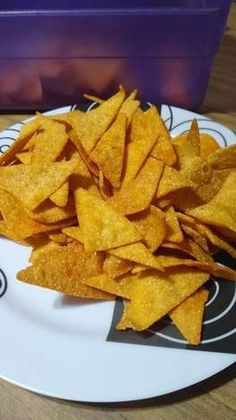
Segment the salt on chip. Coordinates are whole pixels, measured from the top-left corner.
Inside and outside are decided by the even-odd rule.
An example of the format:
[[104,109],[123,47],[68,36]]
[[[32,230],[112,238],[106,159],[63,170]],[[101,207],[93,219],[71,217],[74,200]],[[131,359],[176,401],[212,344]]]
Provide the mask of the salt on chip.
[[[204,157],[220,148],[220,147],[218,143],[213,136],[212,136],[207,133],[200,133],[200,156]],[[181,145],[185,138],[186,138],[187,134],[181,134],[173,139],[174,144]]]
[[119,188],[121,181],[121,175],[123,166],[125,141],[127,118],[124,113],[120,113],[115,121],[103,135],[91,153],[90,157],[97,165],[103,172],[105,176],[110,182],[114,188]]
[[236,248],[225,240],[223,237],[216,233],[211,231],[207,226],[200,224],[196,224],[196,226],[197,230],[209,240],[209,242],[220,249],[222,249],[225,251],[234,258],[236,259]]
[[184,239],[182,230],[181,229],[177,216],[173,207],[171,206],[164,211],[165,215],[166,227],[166,231],[165,240],[173,242],[180,242]]
[[[136,281],[132,281],[132,291],[126,297],[130,299],[126,304],[126,309],[124,318],[122,317],[116,328],[122,330],[132,327],[135,331],[141,331],[147,329],[154,323],[170,312],[174,308],[204,284],[209,278],[208,274],[191,268],[183,267],[168,269],[166,273],[148,274],[147,272],[136,275]],[[127,279],[126,284],[131,280]]]
[[32,249],[32,251],[29,260],[30,263],[33,264],[39,259],[40,260],[41,255],[42,255],[48,252],[49,250],[49,252],[53,249],[58,249],[62,246],[60,244],[54,241],[48,239],[46,242]]
[[205,288],[200,288],[202,289],[197,290],[194,294],[190,296],[179,305],[170,312],[169,315],[172,320],[181,333],[190,345],[199,345],[201,341],[201,335],[203,319],[205,304],[207,301],[209,293]]
[[181,227],[184,233],[190,237],[200,246],[207,252],[209,252],[209,248],[206,240],[204,236],[193,227],[188,225],[184,223],[181,223]]
[[104,102],[98,107],[89,112],[85,113],[81,113],[80,117],[75,118],[71,117],[72,126],[78,137],[85,151],[89,154],[92,150],[96,144],[99,139],[107,129],[115,118],[125,98],[125,93],[123,88],[119,88],[121,89],[114,95]]
[[152,205],[142,212],[129,216],[129,218],[141,234],[145,243],[152,253],[162,244],[165,237],[166,231],[166,227],[165,216],[163,212],[158,208]]
[[96,164],[90,159],[89,155],[84,148],[77,134],[74,129],[70,129],[68,133],[69,137],[69,138],[71,141],[75,146],[80,156],[83,160],[88,169],[91,173],[92,174],[96,176],[98,175],[98,169]]
[[136,99],[135,98],[137,94],[137,90],[135,90],[131,92],[131,93],[126,99],[123,103],[119,111],[119,115],[120,113],[124,113],[126,115],[127,119],[127,125],[129,124],[133,115],[137,109],[140,104],[140,101]]
[[18,199],[29,209],[33,210],[49,197],[66,181],[76,168],[78,160],[74,159],[67,162],[55,162],[26,165],[21,164],[4,167],[0,167],[1,188],[6,191],[13,194]]
[[131,181],[122,187],[109,201],[114,208],[119,212],[124,215],[128,215],[132,214],[137,213],[146,209],[151,203],[155,195],[157,188],[163,169],[163,163],[155,159],[156,158],[149,157],[135,179]]
[[118,279],[110,276],[106,274],[99,274],[91,277],[87,277],[82,280],[85,285],[92,287],[104,292],[127,298],[131,298],[135,280],[135,276],[129,274],[125,275]]
[[191,124],[190,130],[186,136],[183,140],[180,145],[176,145],[175,148],[177,155],[178,161],[177,161],[179,169],[184,170],[186,169],[186,165],[189,165],[189,162],[193,159],[197,157],[200,157],[200,137],[199,132],[198,125],[196,120],[193,120]]
[[141,235],[135,227],[130,221],[120,214],[106,201],[106,202],[83,189],[79,189],[75,194],[76,206],[79,223],[80,225],[86,251],[94,251],[105,250],[141,240]]
[[140,264],[163,271],[161,264],[159,264],[157,260],[147,248],[140,242],[136,242],[138,243],[129,244],[118,247],[109,251],[110,254],[116,256],[120,258],[126,259],[137,263]]
[[179,243],[168,242],[164,242],[162,245],[163,248],[171,249],[183,252],[183,253],[191,256],[200,261],[208,261],[212,262],[213,258],[205,251],[193,240],[185,237],[184,240]]
[[97,275],[102,269],[101,261],[99,256],[95,255],[90,256],[85,253],[82,245],[77,243],[64,247],[57,247],[54,249],[47,250],[36,259],[32,266],[20,271],[17,275],[17,279],[24,282],[59,291],[67,295],[90,298],[108,300],[113,299],[113,296],[86,286],[81,280],[91,275]]

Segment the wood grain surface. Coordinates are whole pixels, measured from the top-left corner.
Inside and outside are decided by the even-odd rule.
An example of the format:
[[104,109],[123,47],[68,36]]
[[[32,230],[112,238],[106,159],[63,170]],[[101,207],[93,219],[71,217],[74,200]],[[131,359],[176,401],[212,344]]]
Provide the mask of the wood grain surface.
[[[200,384],[164,397],[155,398],[151,400],[117,405],[95,405],[69,402],[43,397],[17,387],[0,379],[0,420],[104,420],[179,420],[186,419],[227,420],[236,419],[236,390],[235,367],[231,367],[220,374]],[[222,123],[236,131],[236,8],[236,4],[233,4],[221,48],[214,61],[208,91],[203,105],[199,111]],[[27,117],[22,114],[2,114],[0,116],[0,130]]]

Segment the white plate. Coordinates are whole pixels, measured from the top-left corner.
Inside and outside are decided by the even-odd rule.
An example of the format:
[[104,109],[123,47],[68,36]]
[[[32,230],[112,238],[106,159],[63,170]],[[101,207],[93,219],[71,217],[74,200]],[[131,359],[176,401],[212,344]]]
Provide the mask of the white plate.
[[[0,345],[0,377],[27,389],[46,395],[66,399],[90,402],[112,402],[144,399],[169,393],[189,386],[216,374],[236,361],[236,355],[224,353],[177,349],[106,341],[111,324],[114,306],[114,302],[98,303],[85,302],[78,299],[65,298],[59,293],[21,283],[16,280],[16,272],[27,265],[27,260],[30,250],[8,240],[0,239],[0,318],[1,322]],[[190,122],[194,116],[198,121],[202,131],[214,135],[222,146],[236,142],[233,132],[219,124],[197,114],[173,107],[162,106],[162,115],[173,136],[180,134],[189,128]],[[15,139],[22,124],[22,122],[0,133],[0,148],[3,152]],[[72,107],[65,107],[51,112],[56,113],[68,111]],[[232,333],[236,333],[236,328]]]

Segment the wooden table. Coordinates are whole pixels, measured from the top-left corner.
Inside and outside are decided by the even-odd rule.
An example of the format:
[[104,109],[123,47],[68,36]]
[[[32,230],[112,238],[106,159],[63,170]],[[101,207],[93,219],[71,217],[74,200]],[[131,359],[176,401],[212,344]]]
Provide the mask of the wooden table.
[[[102,419],[106,420],[164,420],[197,419],[232,420],[236,418],[236,392],[235,369],[231,368],[216,377],[190,388],[165,397],[157,398],[150,401],[110,406],[104,405],[93,405],[67,402],[40,396],[21,389],[4,381],[0,380],[0,420],[98,420]],[[232,7],[221,49],[215,60],[206,97],[200,112],[207,115],[231,128],[236,131],[236,3]],[[0,130],[26,117],[26,115],[18,114],[1,114],[0,119]]]

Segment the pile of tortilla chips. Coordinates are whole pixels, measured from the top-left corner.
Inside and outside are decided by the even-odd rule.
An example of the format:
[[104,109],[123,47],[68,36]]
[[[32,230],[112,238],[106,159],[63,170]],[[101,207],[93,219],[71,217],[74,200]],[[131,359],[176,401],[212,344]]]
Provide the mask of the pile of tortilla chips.
[[209,297],[205,285],[211,275],[224,279],[236,280],[236,271],[214,262],[214,255],[221,249],[236,257],[236,250],[233,245],[236,238],[236,145],[221,149],[213,137],[199,133],[197,122],[193,121],[188,133],[172,139],[155,106],[143,112],[135,90],[128,97],[121,86],[118,92],[106,101],[98,99],[98,106],[87,114],[77,110],[60,115],[46,116],[39,114],[23,127],[19,137],[8,151],[0,157],[0,234],[33,248],[30,260],[31,265],[17,274],[19,280],[79,297],[110,300],[118,296],[124,298],[124,312],[116,328],[123,330],[130,328],[138,331],[147,329],[167,314],[190,344],[199,344],[205,303]]

